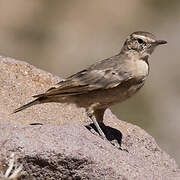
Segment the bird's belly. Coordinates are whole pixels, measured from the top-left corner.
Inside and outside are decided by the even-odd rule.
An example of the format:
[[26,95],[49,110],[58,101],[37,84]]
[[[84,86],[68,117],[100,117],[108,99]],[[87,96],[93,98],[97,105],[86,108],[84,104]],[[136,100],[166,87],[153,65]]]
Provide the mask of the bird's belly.
[[141,83],[139,84],[133,85],[127,88],[121,87],[121,86],[110,90],[106,92],[106,91],[102,94],[104,98],[101,101],[102,104],[107,104],[108,106],[114,104],[121,102],[129,98],[135,94],[143,85],[145,83]]
[[96,107],[96,109],[99,109],[106,108],[112,105],[123,101],[134,95],[143,85],[145,83],[143,82],[131,85],[126,85],[122,86],[122,85],[115,87],[116,88],[102,90],[92,91],[91,93],[80,95],[78,99],[77,105],[84,107],[88,107],[93,105],[93,103]]

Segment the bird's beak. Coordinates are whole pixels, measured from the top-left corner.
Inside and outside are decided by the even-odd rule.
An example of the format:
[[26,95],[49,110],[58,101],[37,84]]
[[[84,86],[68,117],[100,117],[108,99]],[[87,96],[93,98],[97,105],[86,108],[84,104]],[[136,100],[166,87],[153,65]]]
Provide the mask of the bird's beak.
[[157,40],[151,44],[155,45],[159,45],[166,44],[168,42],[164,40]]

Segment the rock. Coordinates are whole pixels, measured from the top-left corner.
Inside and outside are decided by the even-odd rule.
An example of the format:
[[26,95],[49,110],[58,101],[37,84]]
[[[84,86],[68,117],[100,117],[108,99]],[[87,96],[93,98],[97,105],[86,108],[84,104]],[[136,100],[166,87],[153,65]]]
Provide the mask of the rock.
[[[17,162],[17,166],[22,165],[25,172],[23,179],[115,179],[180,179],[180,171],[175,161],[158,146],[153,138],[140,128],[136,126],[117,119],[108,108],[105,114],[104,121],[106,125],[103,129],[108,137],[108,139],[117,139],[121,142],[122,146],[125,150],[119,150],[106,141],[101,139],[100,137],[90,132],[84,125],[91,123],[85,113],[84,108],[78,108],[73,104],[63,104],[53,103],[37,105],[15,114],[12,113],[14,109],[32,100],[31,96],[43,92],[62,79],[56,77],[51,74],[36,68],[24,62],[11,59],[10,58],[0,57],[0,141],[0,156],[1,168],[3,160],[8,158],[12,152],[16,152]],[[32,126],[31,123],[42,123],[43,125]]]

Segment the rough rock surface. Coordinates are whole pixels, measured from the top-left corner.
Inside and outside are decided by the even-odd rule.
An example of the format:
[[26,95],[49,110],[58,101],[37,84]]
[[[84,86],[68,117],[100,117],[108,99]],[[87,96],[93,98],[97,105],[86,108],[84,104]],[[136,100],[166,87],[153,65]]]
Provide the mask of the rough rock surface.
[[[42,93],[61,79],[48,73],[38,69],[24,62],[15,60],[8,58],[0,57],[0,162],[14,152],[18,158],[18,163],[23,165],[23,169],[25,173],[24,179],[115,179],[180,179],[180,172],[175,161],[158,146],[153,138],[140,128],[134,125],[119,120],[112,114],[110,110],[106,110],[104,121],[107,126],[103,127],[109,139],[117,139],[121,141],[122,147],[128,151],[117,149],[109,143],[103,140],[98,136],[90,132],[84,125],[91,123],[85,113],[83,108],[78,108],[73,104],[60,104],[56,103],[37,105],[16,114],[11,113],[14,109],[32,100],[31,96],[35,94]],[[31,126],[30,123],[42,123],[43,125]]]

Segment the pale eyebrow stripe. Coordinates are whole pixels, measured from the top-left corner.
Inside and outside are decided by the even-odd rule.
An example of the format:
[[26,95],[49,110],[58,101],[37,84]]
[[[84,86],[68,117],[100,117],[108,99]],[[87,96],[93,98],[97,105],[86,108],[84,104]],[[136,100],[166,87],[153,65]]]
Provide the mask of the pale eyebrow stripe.
[[154,42],[155,40],[151,38],[143,36],[144,35],[132,35],[136,38],[140,38],[145,41],[149,41]]

